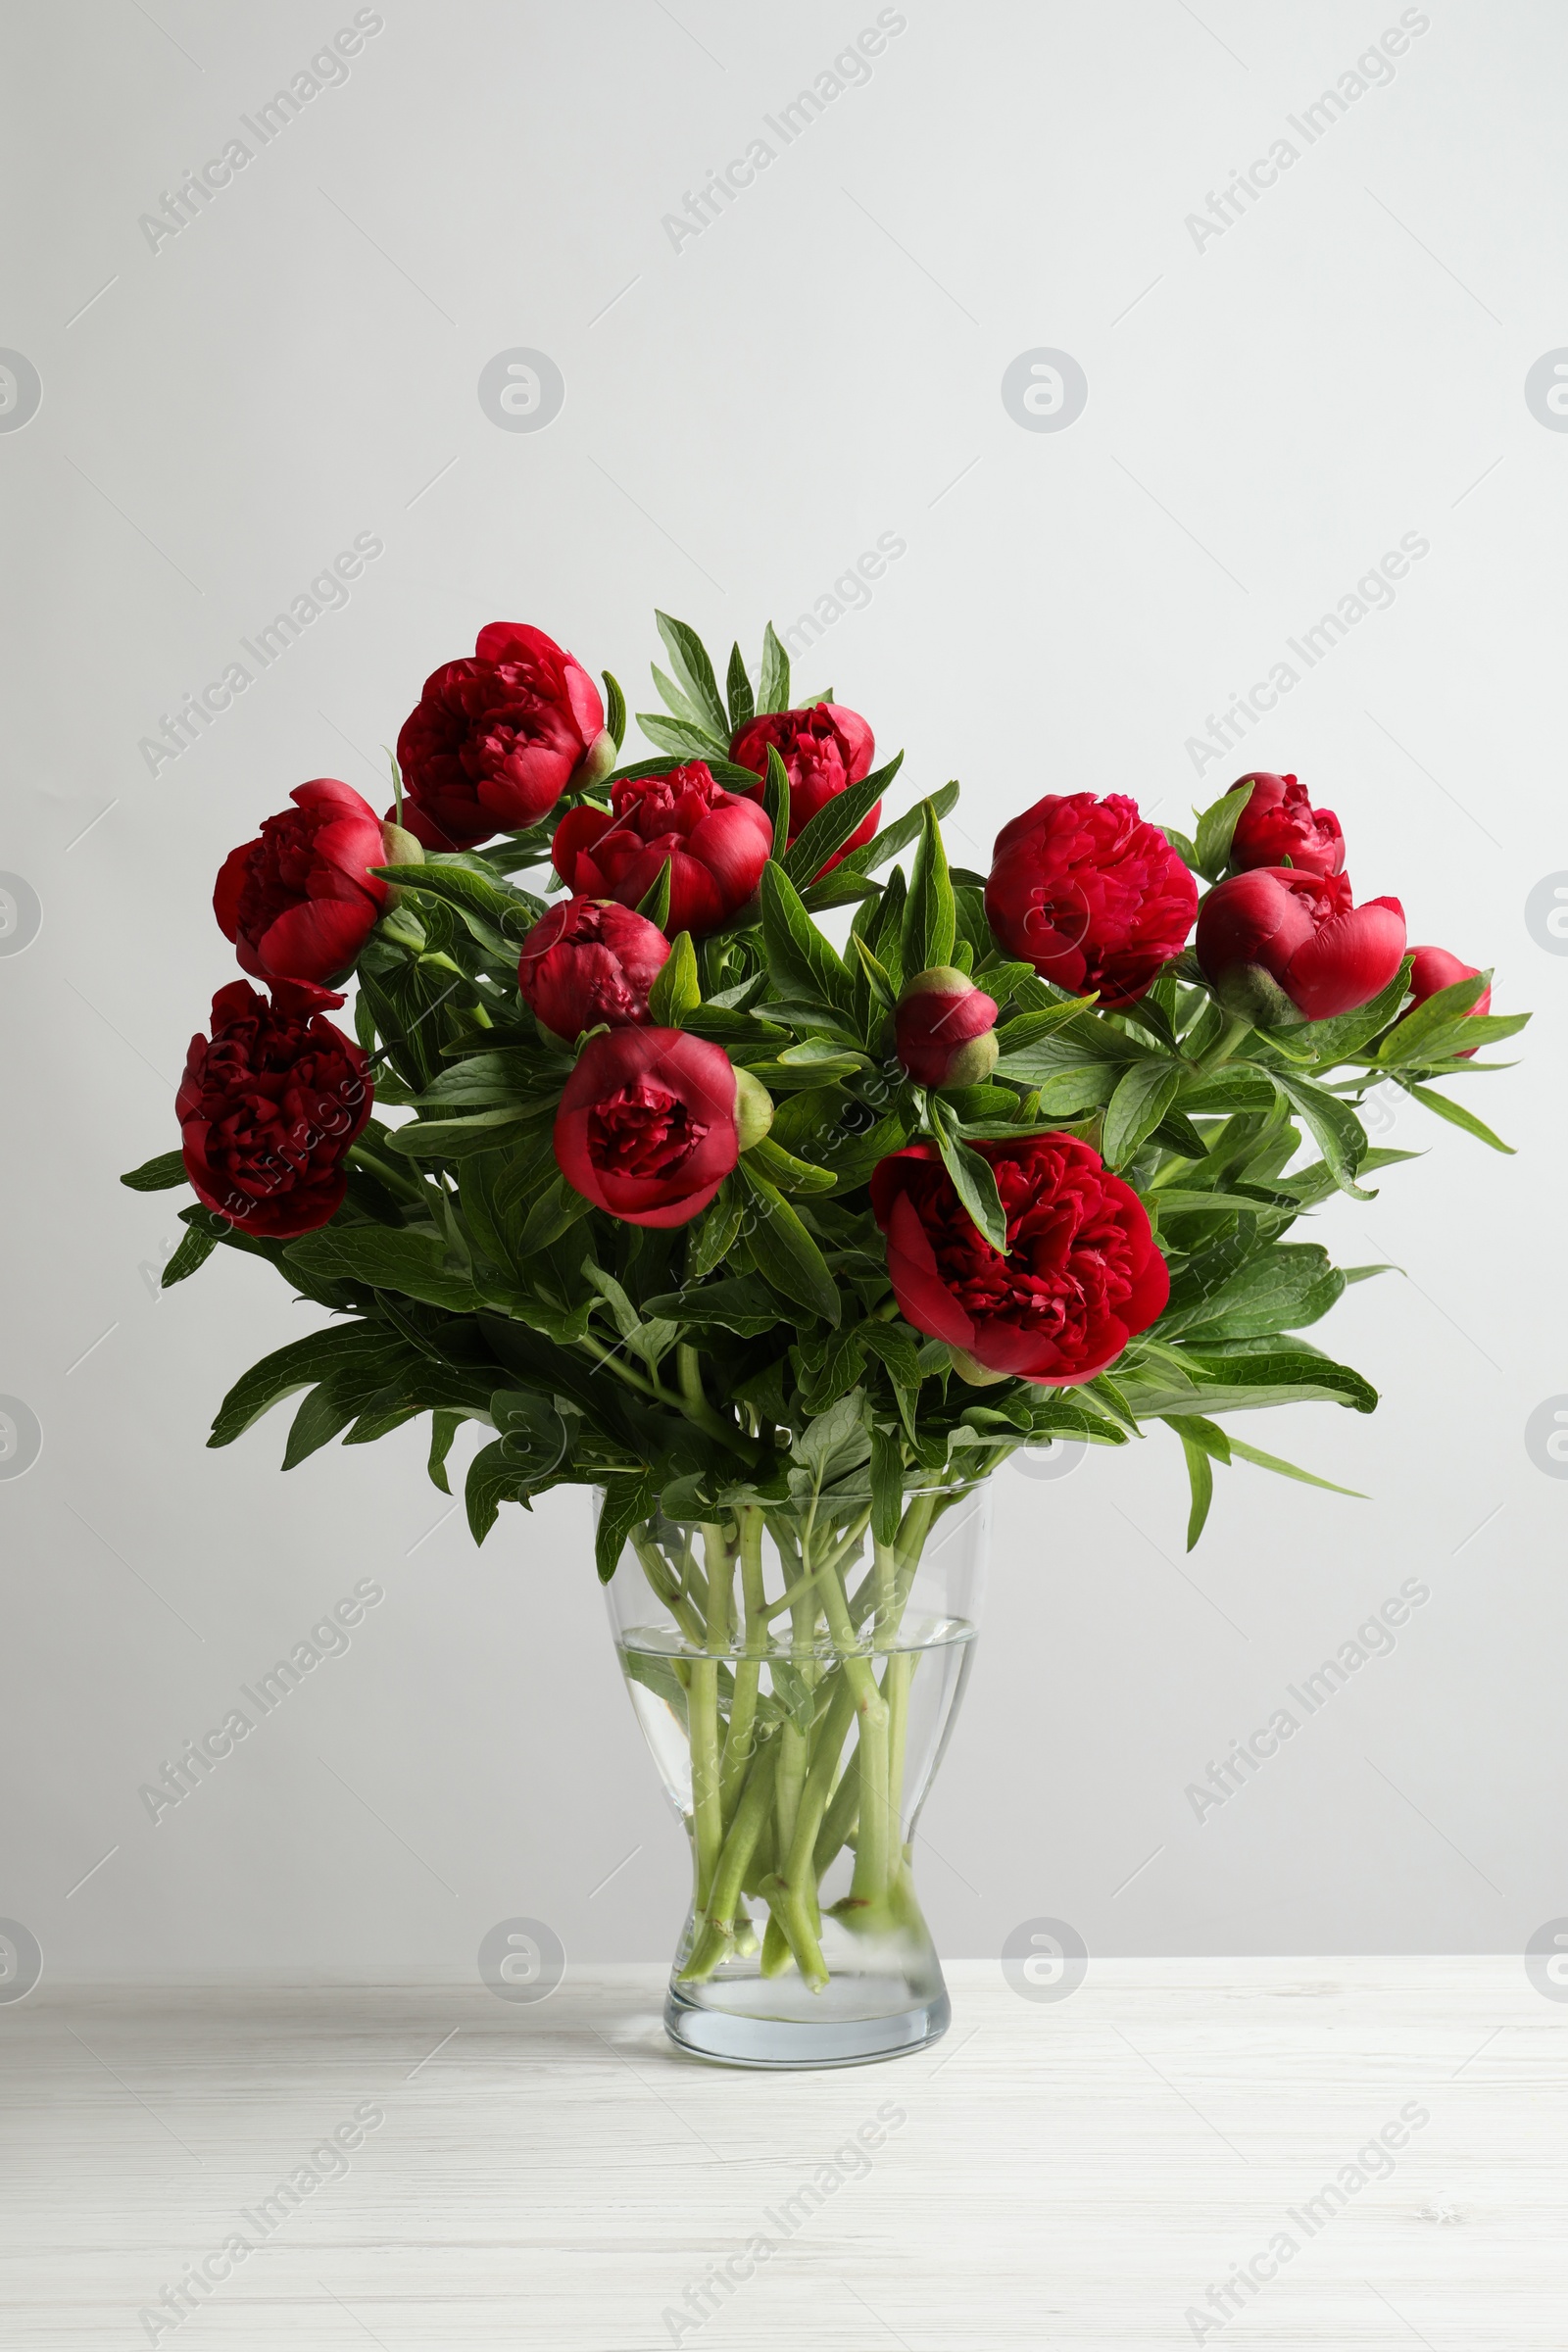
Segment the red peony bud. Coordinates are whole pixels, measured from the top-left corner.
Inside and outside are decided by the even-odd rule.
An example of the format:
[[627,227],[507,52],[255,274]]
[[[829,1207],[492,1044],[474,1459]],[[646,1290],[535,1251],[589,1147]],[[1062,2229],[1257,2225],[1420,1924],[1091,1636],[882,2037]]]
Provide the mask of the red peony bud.
[[939,966],[923,971],[906,984],[895,1017],[895,1050],[907,1074],[917,1083],[928,1088],[961,1087],[982,1083],[997,1063],[998,1050],[994,1027],[999,1008],[995,1001],[955,966]]
[[575,894],[612,899],[634,908],[656,884],[666,860],[671,866],[667,928],[671,937],[686,929],[696,940],[717,929],[754,897],[771,849],[771,829],[760,805],[722,789],[703,761],[690,761],[658,775],[623,779],[612,787],[612,812],[585,804],[569,810],[556,830],[551,852],[558,872]]
[[[759,714],[735,733],[730,748],[730,760],[765,780],[769,746],[778,752],[790,784],[789,847],[803,829],[833,798],[871,773],[875,742],[870,726],[857,711],[824,702],[808,708]],[[844,856],[872,839],[880,814],[880,801],[868,811],[858,827],[819,870],[829,872]]]
[[397,755],[405,785],[404,824],[428,850],[455,851],[472,847],[505,830],[525,828],[543,818],[569,785],[591,783],[610,771],[614,756],[598,688],[576,660],[537,628],[499,621],[480,630],[474,658],[448,662],[427,678],[418,704],[399,733]]
[[[1479,968],[1466,965],[1448,952],[1433,946],[1422,946],[1415,949],[1409,977],[1413,993],[1412,1003],[1400,1017],[1404,1019],[1432,996],[1463,980],[1479,976]],[[1489,985],[1469,1008],[1466,1017],[1478,1017],[1489,1012],[1493,994]],[[1460,1058],[1471,1058],[1478,1049],[1463,1050]]]
[[664,934],[648,919],[612,901],[575,898],[558,905],[534,925],[523,942],[518,964],[518,991],[539,1021],[555,1035],[569,1042],[585,1030],[605,1024],[615,1027],[648,1023],[648,994],[670,950]]
[[1345,841],[1335,812],[1311,808],[1306,788],[1292,774],[1258,773],[1241,779],[1230,789],[1237,793],[1250,786],[1250,795],[1237,822],[1231,849],[1231,865],[1237,870],[1283,866],[1287,858],[1293,868],[1328,877],[1340,873],[1345,862]]
[[1194,946],[1199,964],[1224,1005],[1261,1027],[1289,1023],[1293,1012],[1312,1022],[1352,1011],[1369,1002],[1396,976],[1406,947],[1403,911],[1398,900],[1385,897],[1353,906],[1348,876],[1319,876],[1295,869],[1256,869],[1223,880],[1206,897],[1199,914]]
[[301,785],[289,795],[295,806],[265,820],[258,838],[232,851],[218,875],[213,904],[220,930],[235,946],[241,968],[260,979],[290,978],[322,986],[346,978],[389,900],[389,886],[368,869],[392,861],[375,812],[357,791],[336,779],[318,778]]

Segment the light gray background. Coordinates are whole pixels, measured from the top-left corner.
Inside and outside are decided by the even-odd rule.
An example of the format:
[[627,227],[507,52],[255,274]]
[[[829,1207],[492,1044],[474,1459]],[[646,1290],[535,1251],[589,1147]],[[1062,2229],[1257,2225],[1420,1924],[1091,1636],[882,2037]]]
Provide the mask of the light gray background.
[[[0,1492],[5,1557],[0,1699],[7,1816],[0,1896],[61,1976],[472,1972],[479,1936],[508,1914],[547,1919],[575,1958],[663,1954],[684,1906],[682,1851],[619,1687],[590,1564],[587,1496],[508,1512],[482,1553],[424,1477],[419,1428],[278,1476],[284,1415],[226,1452],[203,1450],[211,1411],[235,1374],[310,1320],[270,1274],[227,1252],[165,1298],[152,1288],[183,1196],[134,1197],[115,1175],[169,1146],[184,1043],[234,967],[208,910],[219,861],[305,777],[335,772],[380,800],[383,757],[425,673],[497,616],[539,622],[646,706],[656,602],[754,655],[764,619],[789,622],[884,531],[908,551],[797,673],[864,710],[920,790],[960,775],[966,857],[1043,790],[1124,790],[1174,823],[1249,765],[1297,769],[1346,822],[1357,893],[1401,895],[1413,936],[1497,965],[1499,1005],[1540,1007],[1522,1068],[1468,1095],[1521,1149],[1501,1160],[1406,1103],[1381,1138],[1427,1154],[1321,1224],[1341,1257],[1405,1269],[1351,1293],[1317,1335],[1387,1393],[1371,1420],[1318,1405],[1248,1421],[1241,1434],[1372,1494],[1358,1503],[1235,1470],[1190,1561],[1179,1449],[1163,1433],[1054,1482],[999,1478],[989,1630],[928,1822],[922,1882],[943,1949],[993,1954],[1021,1919],[1054,1914],[1102,1952],[1514,1949],[1568,1903],[1562,1805],[1563,1485],[1526,1456],[1526,1417],[1567,1384],[1561,1079],[1566,966],[1527,932],[1526,895],[1568,859],[1561,759],[1562,486],[1568,443],[1526,410],[1525,371],[1568,337],[1561,157],[1568,22],[1554,6],[1451,5],[1239,222],[1199,249],[1185,220],[1271,143],[1400,16],[1397,6],[1142,0],[1114,8],[910,3],[884,54],[706,232],[674,249],[662,220],[876,18],[873,6],[385,4],[383,30],[189,227],[152,252],[137,221],[354,17],[351,5],[59,0],[6,13],[8,262],[0,334],[40,371],[40,412],[0,443],[8,630],[4,851],[43,904],[40,936],[3,958],[7,1276],[0,1382],[41,1419],[42,1458]],[[186,1803],[152,1826],[137,1788],[367,1574],[385,1603]],[[353,591],[155,780],[137,745],[361,531],[386,544]],[[1184,1790],[1411,1576],[1431,1600],[1242,1793],[1199,1823]],[[1187,741],[1409,531],[1432,552],[1246,742],[1196,776]],[[1066,349],[1088,372],[1088,410],[1063,433],[1023,432],[1002,407],[1003,370],[1035,346]],[[479,410],[479,370],[519,344],[558,362],[567,398],[545,432],[500,432]]]

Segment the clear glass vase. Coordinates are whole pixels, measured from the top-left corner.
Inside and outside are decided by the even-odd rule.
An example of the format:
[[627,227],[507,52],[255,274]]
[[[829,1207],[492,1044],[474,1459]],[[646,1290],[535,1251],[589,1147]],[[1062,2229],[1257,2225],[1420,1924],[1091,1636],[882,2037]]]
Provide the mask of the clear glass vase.
[[692,1849],[693,1894],[664,2007],[665,2028],[678,2045],[710,2059],[760,2067],[820,2067],[867,2062],[924,2046],[947,2030],[951,2005],[911,1875],[914,1823],[947,1743],[973,1653],[989,1532],[989,1490],[985,1485],[911,1487],[892,1540],[874,1536],[870,1491],[837,1490],[797,1504],[743,1502],[708,1524],[653,1517],[631,1530],[606,1595],[632,1703]]

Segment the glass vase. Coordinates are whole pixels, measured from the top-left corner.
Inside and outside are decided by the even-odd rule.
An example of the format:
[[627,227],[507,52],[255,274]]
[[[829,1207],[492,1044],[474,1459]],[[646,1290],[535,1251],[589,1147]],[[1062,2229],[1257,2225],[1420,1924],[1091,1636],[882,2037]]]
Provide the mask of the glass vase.
[[613,1633],[632,1701],[669,1798],[689,1833],[694,1887],[663,2011],[666,2030],[679,2046],[710,2059],[758,2067],[822,2067],[867,2062],[922,2047],[947,2030],[951,2003],[914,1886],[910,1848],[917,1817],[947,1743],[973,1655],[989,1531],[989,1490],[983,1485],[911,1487],[890,1541],[873,1534],[871,1493],[840,1489],[798,1503],[742,1502],[709,1523],[653,1516],[631,1530],[607,1592]]

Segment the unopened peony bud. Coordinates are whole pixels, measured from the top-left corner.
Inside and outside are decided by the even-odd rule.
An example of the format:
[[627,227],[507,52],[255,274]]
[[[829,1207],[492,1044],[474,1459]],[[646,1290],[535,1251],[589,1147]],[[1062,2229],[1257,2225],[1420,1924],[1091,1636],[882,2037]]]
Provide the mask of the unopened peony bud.
[[557,871],[574,893],[637,907],[668,864],[671,878],[666,927],[672,936],[685,929],[696,941],[717,929],[752,900],[772,848],[772,830],[760,805],[721,787],[703,760],[681,762],[657,775],[623,778],[612,787],[611,811],[586,802],[569,810],[556,829],[551,852]]
[[1353,905],[1349,879],[1343,875],[1321,876],[1293,868],[1258,868],[1224,879],[1207,895],[1200,911],[1194,945],[1198,962],[1222,1005],[1262,1028],[1325,1019],[1355,1010],[1379,994],[1397,972],[1405,948],[1405,924],[1399,901],[1385,897]]
[[744,1152],[762,1140],[770,1129],[775,1113],[773,1099],[765,1087],[747,1070],[738,1067],[735,1072],[736,1086],[735,1120],[739,1149]]
[[255,977],[271,980],[289,978],[324,987],[347,977],[393,893],[372,869],[384,862],[382,827],[368,804],[350,786],[333,778],[317,778],[292,791],[293,807],[265,820],[258,838],[231,852],[217,879],[213,905],[221,931],[234,943],[241,967]]
[[[1463,980],[1480,977],[1479,967],[1469,966],[1446,950],[1428,945],[1415,948],[1409,978],[1413,998],[1400,1021],[1406,1019],[1433,995]],[[1486,1016],[1492,1002],[1492,992],[1490,986],[1481,992],[1465,1017]],[[1459,1050],[1457,1058],[1473,1058],[1477,1048]]]
[[[503,831],[528,828],[548,814],[564,791],[586,781],[589,764],[604,756],[605,714],[599,688],[576,660],[536,627],[498,621],[480,630],[473,657],[447,662],[426,680],[419,702],[399,732],[397,757],[405,787],[404,823],[430,849],[446,852],[472,848]],[[613,749],[597,774],[606,774],[613,764]]]
[[[855,710],[824,701],[811,707],[758,714],[734,733],[729,754],[731,760],[765,781],[769,747],[778,753],[790,784],[788,847],[832,799],[869,775],[874,760],[874,737],[869,723]],[[871,840],[878,827],[880,801],[817,871],[818,875],[830,872],[844,857]],[[760,783],[753,797],[761,798]]]
[[574,788],[591,789],[613,771],[617,755],[617,747],[609,729],[605,727],[595,738],[582,764],[573,779]]
[[[384,819],[381,825],[383,848],[382,863],[386,865],[416,865],[424,862],[424,849],[417,837],[391,819]],[[395,884],[387,884],[387,903],[389,906],[398,905],[403,897],[403,891]]]
[[1230,855],[1231,866],[1238,871],[1286,866],[1327,877],[1340,873],[1345,862],[1345,843],[1339,821],[1331,809],[1311,808],[1308,793],[1294,774],[1254,773],[1239,780],[1231,789],[1234,794],[1250,788],[1250,796],[1235,826]]
[[961,1087],[982,1083],[996,1065],[999,1051],[994,1029],[999,1008],[995,1001],[955,966],[938,966],[925,970],[906,983],[895,1016],[895,1050],[908,1076],[927,1088]]
[[554,907],[532,927],[522,944],[518,967],[518,993],[550,1034],[568,1042],[601,1024],[615,1027],[642,1025],[649,1021],[648,994],[670,950],[664,934],[649,919],[612,902],[576,897]]

